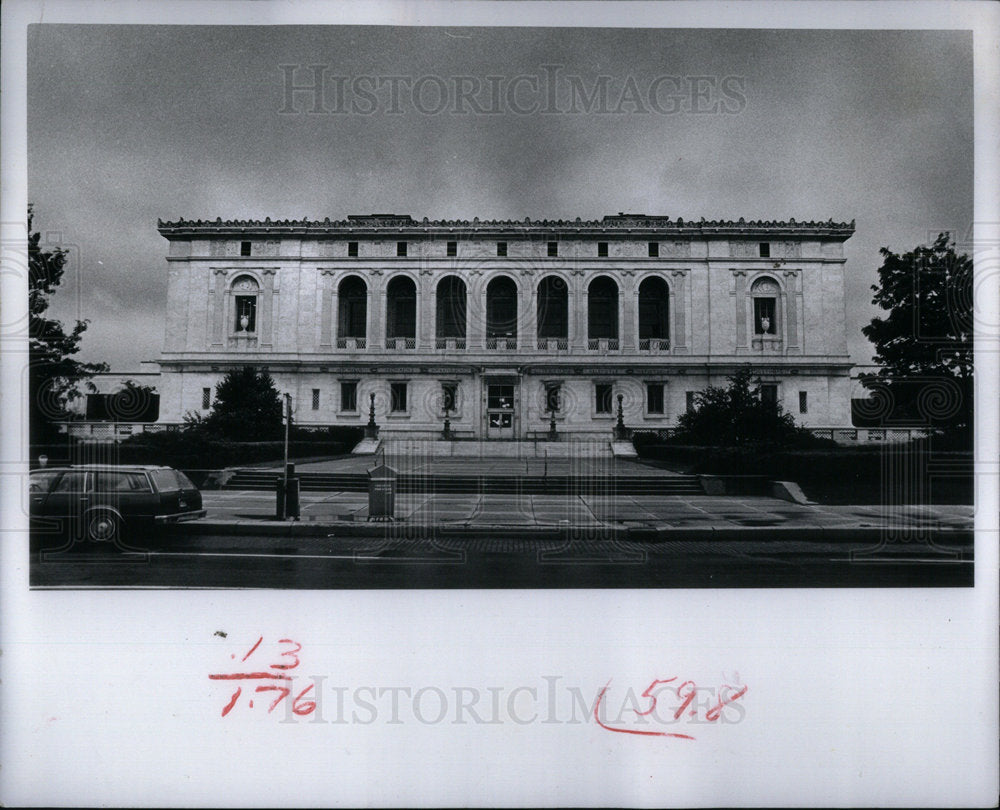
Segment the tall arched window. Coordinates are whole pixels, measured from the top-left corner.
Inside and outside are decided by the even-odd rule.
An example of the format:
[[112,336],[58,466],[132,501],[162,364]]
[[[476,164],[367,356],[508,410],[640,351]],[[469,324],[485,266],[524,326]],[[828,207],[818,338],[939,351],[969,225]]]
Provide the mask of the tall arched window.
[[518,297],[516,283],[507,276],[499,276],[488,283],[486,294],[486,334],[487,348],[517,349],[517,313]]
[[[406,276],[398,276],[390,280],[386,289],[386,348],[415,348],[416,330],[416,288],[413,280]],[[395,339],[403,339],[404,343],[400,345]]]
[[259,286],[256,280],[249,276],[240,276],[234,280],[231,288],[234,300],[234,318],[233,331],[237,333],[254,334],[257,330],[257,314],[259,294]]
[[618,318],[618,299],[619,293],[617,284],[610,277],[602,276],[591,282],[588,289],[588,346],[592,349],[599,349],[601,340],[608,340],[608,348],[618,348],[619,329]]
[[761,278],[754,282],[751,288],[751,296],[753,304],[753,334],[759,336],[779,336],[781,332],[779,325],[780,312],[779,311],[780,289],[777,283],[769,278]]
[[455,341],[455,348],[465,348],[467,320],[467,290],[465,282],[457,276],[451,275],[442,279],[438,284],[436,290],[436,319],[435,334],[438,348],[446,348],[449,339]]
[[548,340],[555,340],[557,348],[563,349],[567,348],[568,334],[568,289],[565,281],[560,276],[547,276],[539,283],[537,295],[537,336],[539,349],[548,349]]
[[338,347],[346,349],[349,338],[357,348],[364,348],[367,334],[367,287],[364,281],[357,276],[349,276],[340,282],[337,293],[338,301]]
[[639,338],[639,350],[650,350],[669,349],[669,287],[663,279],[658,277],[648,277],[640,284],[638,294]]

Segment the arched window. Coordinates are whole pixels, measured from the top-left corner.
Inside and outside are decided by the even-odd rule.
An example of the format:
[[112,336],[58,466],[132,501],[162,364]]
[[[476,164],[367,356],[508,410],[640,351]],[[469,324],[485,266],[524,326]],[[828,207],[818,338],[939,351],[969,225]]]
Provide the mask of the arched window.
[[761,278],[754,282],[751,288],[751,296],[753,304],[753,334],[764,336],[769,335],[776,336],[780,335],[779,322],[780,315],[778,307],[780,289],[777,283],[769,278]]
[[349,276],[340,282],[337,292],[338,302],[338,339],[344,339],[365,340],[367,333],[367,287],[364,281],[357,276]]
[[435,331],[438,348],[446,348],[448,339],[456,340],[456,348],[464,348],[467,322],[467,290],[465,282],[457,276],[451,275],[441,279],[436,288],[436,324]]
[[602,276],[591,282],[588,289],[588,343],[590,348],[595,349],[599,347],[598,340],[609,340],[609,348],[617,348],[619,334],[618,313],[618,299],[619,293],[617,284],[610,277]]
[[487,348],[499,348],[516,349],[517,331],[517,312],[518,296],[515,282],[505,275],[492,279],[487,287],[486,298],[486,313],[487,317],[486,330]]
[[249,276],[240,276],[234,280],[231,288],[234,300],[234,332],[239,333],[251,334],[256,333],[256,322],[259,294],[259,286],[256,280]]
[[540,349],[545,349],[550,339],[556,340],[558,348],[565,348],[568,337],[568,290],[565,282],[560,276],[547,276],[539,283],[537,297],[537,336]]
[[400,348],[395,343],[396,338],[406,339],[405,348],[415,348],[416,328],[416,289],[413,280],[406,276],[397,276],[388,283],[386,290],[386,330],[387,348]]
[[638,294],[639,340],[640,350],[669,349],[669,287],[663,279],[658,277],[648,277],[640,284]]

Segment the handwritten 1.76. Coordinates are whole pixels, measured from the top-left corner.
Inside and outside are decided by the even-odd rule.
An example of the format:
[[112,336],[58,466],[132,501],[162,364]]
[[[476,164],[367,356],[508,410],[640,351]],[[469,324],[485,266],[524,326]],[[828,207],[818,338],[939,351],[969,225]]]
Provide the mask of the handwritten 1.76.
[[[685,718],[698,718],[702,706],[694,705],[699,689],[695,682],[691,680],[680,682],[676,675],[668,678],[654,679],[640,696],[648,701],[645,709],[636,708],[632,710],[637,718],[644,718],[651,715],[657,718],[658,698],[660,692],[673,692],[676,697],[676,706],[671,706],[673,722]],[[594,719],[601,728],[611,732],[647,736],[653,736],[695,740],[693,736],[684,733],[660,731],[630,727],[616,727],[608,724],[601,716],[602,705],[611,683],[610,679],[599,693],[593,709]],[[737,685],[723,684],[717,691],[717,701],[704,711],[703,720],[710,723],[716,722],[722,716],[723,708],[742,698],[748,692],[748,686],[737,683]]]
[[[277,657],[279,662],[270,664],[266,670],[255,669],[259,660],[263,659],[263,655],[256,657],[248,667],[250,671],[209,675],[209,680],[234,681],[261,681],[251,694],[262,694],[273,693],[277,696],[267,705],[269,714],[284,700],[290,697],[292,676],[288,673],[297,668],[300,663],[298,654],[302,648],[301,644],[288,638],[278,640],[277,645],[291,645],[290,649],[283,650]],[[308,715],[316,710],[316,701],[303,699],[315,685],[311,684],[298,693],[292,700],[292,713],[302,716]],[[243,692],[242,684],[233,692],[229,701],[222,709],[221,716],[226,717],[237,704]],[[239,660],[241,664],[246,662],[257,653],[264,640],[262,635]],[[254,708],[254,700],[250,696],[247,701],[248,708]],[[235,660],[236,655],[231,653],[231,658]]]

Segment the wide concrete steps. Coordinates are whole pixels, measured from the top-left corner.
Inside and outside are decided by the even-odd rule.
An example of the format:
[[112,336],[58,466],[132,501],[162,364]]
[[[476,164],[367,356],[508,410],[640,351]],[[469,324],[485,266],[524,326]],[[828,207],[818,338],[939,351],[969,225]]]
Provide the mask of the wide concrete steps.
[[[397,479],[397,493],[456,494],[529,494],[566,496],[587,495],[591,496],[662,495],[703,495],[704,491],[697,477],[680,475],[661,476],[553,475],[495,475],[491,476],[400,474]],[[366,492],[368,488],[368,475],[354,473],[300,473],[300,492]],[[245,469],[237,471],[224,485],[222,489],[274,491],[281,472]]]

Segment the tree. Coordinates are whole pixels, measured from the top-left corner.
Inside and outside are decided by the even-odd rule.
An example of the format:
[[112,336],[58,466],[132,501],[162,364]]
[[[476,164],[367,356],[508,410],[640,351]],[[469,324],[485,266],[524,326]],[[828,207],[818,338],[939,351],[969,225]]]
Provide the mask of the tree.
[[920,246],[900,256],[882,247],[883,264],[879,269],[879,283],[873,286],[873,303],[889,313],[885,318],[875,317],[862,331],[876,347],[875,362],[881,366],[877,374],[862,375],[861,382],[883,400],[884,412],[915,419],[924,425],[952,427],[971,435],[973,415],[973,264],[967,255],[956,255],[954,244],[944,232],[929,246]]
[[217,388],[215,401],[209,414],[202,424],[203,428],[212,435],[236,441],[264,441],[280,439],[283,435],[282,406],[279,394],[270,375],[265,372],[258,373],[251,365],[228,373]]
[[109,368],[103,363],[84,363],[72,358],[78,353],[81,337],[89,322],[85,320],[76,322],[71,332],[66,333],[60,321],[45,317],[50,297],[62,281],[67,254],[62,248],[43,249],[40,244],[40,233],[32,233],[33,207],[29,205],[27,217],[28,241],[29,333],[29,421],[31,442],[40,443],[52,440],[57,434],[56,422],[69,418],[67,404],[81,396],[80,384],[87,385],[90,377]]
[[728,378],[729,384],[726,388],[711,386],[696,394],[693,409],[679,416],[676,440],[691,444],[719,446],[743,446],[753,444],[784,445],[800,438],[803,430],[797,427],[791,414],[784,413],[779,403],[766,401],[761,397],[760,380],[754,380],[751,368],[743,368]]
[[125,379],[118,390],[107,397],[105,405],[107,412],[113,419],[125,421],[155,421],[158,416],[159,397],[154,387],[138,383],[130,379]]

